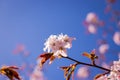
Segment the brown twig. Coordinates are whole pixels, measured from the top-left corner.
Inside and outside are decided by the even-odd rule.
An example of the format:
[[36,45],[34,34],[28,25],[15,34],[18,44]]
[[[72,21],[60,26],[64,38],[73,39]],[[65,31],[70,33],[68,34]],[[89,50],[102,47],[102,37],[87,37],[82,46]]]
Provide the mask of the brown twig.
[[78,61],[70,57],[62,57],[70,60],[71,60],[78,63],[79,64],[90,66],[98,68],[109,72],[112,71],[106,68],[104,68],[100,66],[92,64],[90,64]]

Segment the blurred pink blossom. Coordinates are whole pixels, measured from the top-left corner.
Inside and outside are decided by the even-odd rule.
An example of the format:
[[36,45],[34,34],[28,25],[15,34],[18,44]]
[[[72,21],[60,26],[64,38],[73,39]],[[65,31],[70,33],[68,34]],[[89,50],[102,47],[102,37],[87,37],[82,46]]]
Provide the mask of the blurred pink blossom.
[[104,24],[104,22],[99,20],[97,15],[95,13],[91,12],[87,14],[86,18],[84,23],[87,28],[88,32],[94,34],[98,31],[97,30],[98,26],[103,26]]
[[80,78],[87,78],[89,76],[89,72],[87,67],[80,67],[77,72],[77,77]]
[[102,44],[99,46],[99,50],[100,54],[102,54],[107,53],[105,52],[109,49],[109,45],[107,44]]
[[98,23],[98,18],[96,14],[92,12],[91,12],[87,14],[86,18],[86,22],[89,24],[94,24]]
[[105,9],[105,13],[106,13],[110,12],[111,8],[110,4],[109,6],[108,4]]
[[115,32],[113,36],[113,41],[118,45],[120,45],[120,32]]
[[44,77],[43,73],[40,68],[41,67],[37,66],[34,68],[34,70],[30,77],[30,80],[45,80]]
[[95,26],[91,24],[91,25],[88,26],[88,32],[94,34],[95,34],[97,30],[96,27],[97,26]]
[[14,54],[17,54],[24,51],[25,50],[25,46],[22,44],[18,44],[14,50],[13,51]]
[[31,75],[30,76],[30,80],[45,80],[45,79],[41,66],[40,68],[40,63],[39,63],[41,59],[39,58],[37,61],[37,65],[35,66],[33,71]]
[[23,44],[19,44],[17,45],[16,46],[14,50],[13,49],[13,54],[16,54],[23,53],[23,55],[27,57],[27,55],[28,57],[30,53],[29,52],[28,50],[27,52],[25,45]]
[[24,53],[24,56],[28,57],[26,56],[29,56],[30,53],[28,52],[30,51],[24,51],[23,55]]
[[119,60],[120,58],[120,51],[118,54]]

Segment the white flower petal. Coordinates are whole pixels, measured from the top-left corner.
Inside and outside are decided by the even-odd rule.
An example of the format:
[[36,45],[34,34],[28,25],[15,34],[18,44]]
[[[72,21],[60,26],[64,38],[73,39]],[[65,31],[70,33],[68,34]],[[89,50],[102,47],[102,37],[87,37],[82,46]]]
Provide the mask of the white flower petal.
[[52,35],[48,38],[44,44],[46,46],[42,49],[45,51],[54,53],[54,56],[59,57],[57,56],[61,55],[66,57],[67,55],[66,50],[71,48],[72,46],[72,42],[75,38],[70,37],[67,35],[59,34],[61,35],[56,36],[58,35]]

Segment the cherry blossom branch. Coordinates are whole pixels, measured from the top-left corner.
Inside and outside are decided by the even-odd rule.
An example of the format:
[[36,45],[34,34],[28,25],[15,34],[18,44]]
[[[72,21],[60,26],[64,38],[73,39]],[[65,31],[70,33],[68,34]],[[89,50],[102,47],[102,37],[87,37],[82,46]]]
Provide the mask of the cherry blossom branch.
[[[67,53],[67,49],[70,49],[72,46],[72,41],[76,39],[72,37],[70,37],[67,35],[60,34],[58,35],[50,35],[49,37],[44,44],[46,46],[43,49],[44,51],[45,52],[38,57],[42,58],[40,62],[40,66],[42,67],[45,62],[49,60],[49,63],[52,63],[55,59],[56,58],[65,58],[74,62],[75,62],[75,64],[71,64],[68,66],[64,66],[60,67],[64,72],[64,78],[65,76],[66,80],[70,80],[71,75],[73,74],[76,67],[76,66],[81,64],[84,65],[89,66],[100,69],[101,70],[103,70],[107,73],[97,75],[94,80],[98,80],[96,79],[101,77],[101,76],[106,78],[103,79],[108,79],[108,78],[112,80],[116,80],[112,78],[114,77],[110,77],[110,78],[108,77],[112,75],[114,76],[118,75],[118,77],[116,79],[118,80],[119,76],[119,74],[115,72],[116,71],[116,65],[115,67],[114,66],[115,69],[114,73],[116,75],[111,74],[108,76],[104,74],[109,74],[111,71],[111,69],[108,69],[97,65],[95,64],[95,60],[99,58],[98,57],[96,54],[96,50],[94,48],[90,53],[86,52],[83,52],[82,55],[90,59],[91,61],[91,63],[89,63],[81,62],[75,59],[68,56]],[[115,66],[116,64],[117,63],[117,64],[118,66],[119,62],[117,62],[115,63]],[[112,69],[113,71],[114,69]],[[102,78],[101,80],[103,80]]]
[[72,58],[67,56],[68,57],[63,57],[62,55],[62,57],[73,61],[78,63],[79,64],[90,66],[98,68],[109,72],[112,70],[107,69],[97,65],[91,64],[86,63],[78,61]]

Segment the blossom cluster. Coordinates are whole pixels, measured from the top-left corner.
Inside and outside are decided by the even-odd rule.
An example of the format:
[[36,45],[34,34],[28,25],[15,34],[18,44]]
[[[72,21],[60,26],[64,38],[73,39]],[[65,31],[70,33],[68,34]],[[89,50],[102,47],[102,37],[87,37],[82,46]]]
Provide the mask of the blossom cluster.
[[48,52],[49,53],[55,53],[53,54],[55,57],[59,57],[57,56],[61,55],[65,57],[67,56],[67,50],[65,49],[70,49],[72,46],[72,42],[75,38],[70,37],[67,35],[59,34],[61,35],[50,35],[50,37],[46,40],[45,44],[44,42],[45,48],[43,50]]
[[91,12],[87,14],[85,22],[87,24],[85,24],[87,27],[88,32],[92,34],[95,34],[97,31],[97,26],[102,25],[102,23],[98,18],[98,17],[95,13]]
[[111,70],[109,75],[103,75],[97,79],[95,80],[120,80],[120,58],[118,61],[114,61],[112,67],[111,65]]

